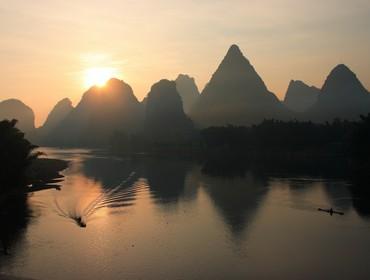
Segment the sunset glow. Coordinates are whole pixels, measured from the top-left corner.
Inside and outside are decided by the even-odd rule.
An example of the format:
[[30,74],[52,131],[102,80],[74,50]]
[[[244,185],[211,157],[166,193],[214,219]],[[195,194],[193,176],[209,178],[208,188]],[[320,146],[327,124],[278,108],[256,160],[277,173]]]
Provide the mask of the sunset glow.
[[175,79],[178,73],[187,74],[195,78],[198,88],[202,90],[230,45],[237,44],[263,78],[269,90],[282,100],[285,95],[290,80],[298,79],[319,88],[323,85],[326,75],[337,63],[344,63],[354,70],[366,88],[370,88],[370,66],[368,57],[370,38],[368,34],[370,2],[365,0],[346,1],[342,0],[262,1],[243,0],[229,1],[202,1],[201,5],[195,1],[49,1],[44,0],[36,1],[0,1],[0,25],[1,33],[0,54],[2,66],[0,70],[1,100],[12,98],[20,99],[34,110],[36,126],[42,126],[51,108],[68,93],[68,97],[77,105],[87,85],[97,83],[85,77],[85,70],[96,67],[112,67],[118,69],[119,77],[129,83],[138,99],[142,100],[155,82],[163,78]]
[[0,0],[0,218],[0,280],[65,279],[306,279],[370,279],[369,261],[370,257],[370,55],[370,0],[223,0],[211,1],[161,0],[157,1],[91,0],[66,1],[50,0]]
[[85,71],[84,76],[84,86],[88,88],[89,87],[96,85],[97,86],[104,86],[107,81],[111,78],[116,76],[118,71],[114,68],[106,67],[93,67],[95,68],[90,68]]

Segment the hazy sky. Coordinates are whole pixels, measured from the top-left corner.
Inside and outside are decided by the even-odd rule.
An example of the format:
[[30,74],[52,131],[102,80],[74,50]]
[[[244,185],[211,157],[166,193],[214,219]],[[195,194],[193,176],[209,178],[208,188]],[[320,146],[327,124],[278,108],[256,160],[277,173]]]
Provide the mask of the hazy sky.
[[84,73],[90,67],[116,67],[120,77],[132,86],[137,97],[141,100],[146,94],[152,84],[162,78],[175,79],[178,73],[186,73],[194,76],[200,89],[204,87],[231,44],[236,43],[255,67],[270,90],[282,99],[290,79],[300,79],[311,85],[321,86],[328,73],[336,64],[345,63],[354,71],[366,87],[370,90],[370,0],[272,0],[268,1],[254,0],[202,0],[192,1],[160,0],[155,1],[93,0],[31,0],[0,0],[0,82],[1,86],[0,99],[19,98],[35,110],[37,125],[43,122],[50,109],[62,98],[68,97],[76,104],[85,90]]

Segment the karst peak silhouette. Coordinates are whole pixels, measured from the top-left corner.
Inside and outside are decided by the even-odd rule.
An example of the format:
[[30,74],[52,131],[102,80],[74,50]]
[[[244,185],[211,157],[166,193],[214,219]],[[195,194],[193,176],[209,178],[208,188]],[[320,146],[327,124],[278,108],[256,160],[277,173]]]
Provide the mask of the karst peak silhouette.
[[258,123],[267,118],[273,118],[284,119],[288,117],[289,113],[274,94],[269,91],[264,82],[246,57],[242,53],[237,45],[232,45],[227,52],[221,63],[205,87],[190,113],[191,118],[197,123],[204,127],[208,126],[232,124],[237,125],[249,125]]

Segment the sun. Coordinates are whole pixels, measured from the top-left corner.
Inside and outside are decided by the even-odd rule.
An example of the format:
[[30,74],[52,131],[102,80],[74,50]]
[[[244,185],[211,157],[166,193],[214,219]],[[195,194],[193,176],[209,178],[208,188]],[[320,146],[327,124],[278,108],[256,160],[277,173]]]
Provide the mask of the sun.
[[89,68],[85,70],[84,77],[84,83],[86,87],[97,86],[104,86],[107,81],[111,78],[116,76],[117,72],[118,71],[114,68],[108,67],[92,67],[94,68]]

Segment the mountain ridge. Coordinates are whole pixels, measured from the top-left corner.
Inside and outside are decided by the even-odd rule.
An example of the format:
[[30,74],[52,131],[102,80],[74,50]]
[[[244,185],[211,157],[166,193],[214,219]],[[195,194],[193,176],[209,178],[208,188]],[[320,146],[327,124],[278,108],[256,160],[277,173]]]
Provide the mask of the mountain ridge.
[[[141,115],[140,104],[133,92],[132,88],[126,82],[113,78],[108,81],[104,87],[93,86],[84,93],[80,101],[77,105],[68,115],[54,130],[55,135],[47,141],[55,144],[59,143],[70,146],[100,146],[108,143],[110,137],[115,131],[124,130],[130,132],[137,129],[141,120]],[[65,135],[73,135],[69,138]]]
[[351,120],[358,120],[361,114],[365,114],[370,112],[370,95],[366,88],[362,84],[355,74],[350,68],[343,64],[339,64],[332,69],[328,75],[320,91],[320,94],[317,101],[308,112],[308,117],[312,120],[321,122],[326,121],[330,121],[336,118]]
[[179,93],[177,91],[175,81],[171,81],[163,79],[152,85],[151,89],[147,96],[147,100],[145,114],[145,134],[149,136],[153,139],[169,142],[176,140],[178,141],[188,137],[193,131],[193,126],[192,121],[188,118],[183,109],[183,103]]
[[199,97],[200,93],[193,77],[190,76],[185,74],[179,74],[175,81],[177,90],[182,99],[183,103],[183,106],[185,113],[189,114],[194,104],[197,100]]
[[291,80],[289,84],[288,88],[283,101],[284,105],[293,111],[298,112],[304,112],[307,110],[317,102],[318,97],[320,93],[320,89],[313,86],[306,85],[303,81],[297,80]]
[[15,119],[18,121],[16,127],[22,131],[28,134],[34,132],[35,128],[35,115],[32,109],[27,105],[18,99],[13,98],[7,99],[0,102],[0,120],[7,119]]

